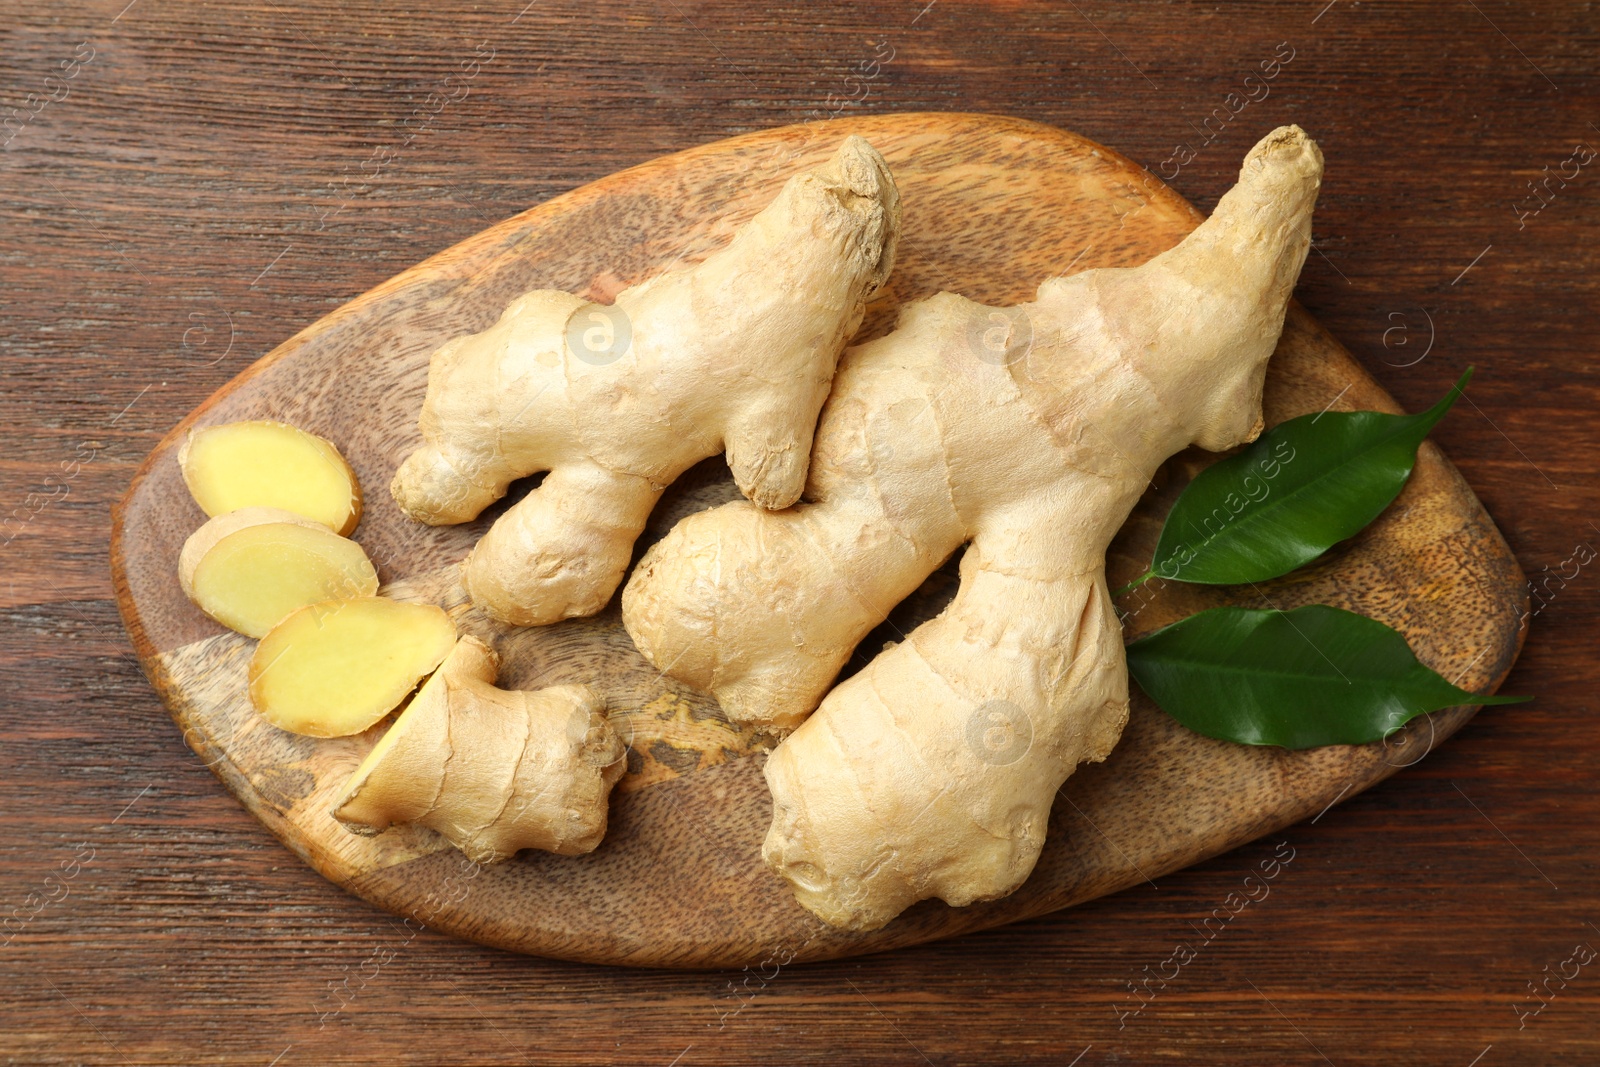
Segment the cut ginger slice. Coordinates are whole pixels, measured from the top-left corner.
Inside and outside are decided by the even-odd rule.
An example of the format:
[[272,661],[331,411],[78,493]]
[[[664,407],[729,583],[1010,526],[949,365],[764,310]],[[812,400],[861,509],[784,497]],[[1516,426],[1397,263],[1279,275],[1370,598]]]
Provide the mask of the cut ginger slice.
[[286,731],[316,737],[340,737],[362,732],[388,715],[442,662],[456,642],[456,627],[445,612],[436,606],[401,602],[377,596],[319,602],[299,609],[278,623],[260,642],[249,666],[249,691],[252,704],[267,721]]
[[208,617],[249,637],[260,638],[291,612],[314,602],[375,595],[378,589],[378,575],[362,548],[322,524],[276,508],[249,507],[210,519],[186,541],[179,559],[179,581],[184,592]]
[[184,480],[197,503],[208,516],[219,516],[245,507],[262,506],[286,510],[324,524],[337,534],[346,535],[355,529],[361,516],[362,502],[358,479],[336,447],[326,440],[283,423],[267,421],[244,421],[192,430],[177,456]]

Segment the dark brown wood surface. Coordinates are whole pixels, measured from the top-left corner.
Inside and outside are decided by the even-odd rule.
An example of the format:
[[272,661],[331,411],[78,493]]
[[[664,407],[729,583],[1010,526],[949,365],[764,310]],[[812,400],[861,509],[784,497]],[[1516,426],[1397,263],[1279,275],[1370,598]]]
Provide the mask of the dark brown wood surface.
[[[181,479],[178,456],[193,428],[256,418],[284,419],[337,443],[365,486],[383,486],[420,440],[416,419],[432,353],[451,338],[484,329],[518,293],[558,287],[595,297],[704,257],[796,174],[823,164],[847,135],[867,137],[893,169],[905,220],[893,277],[857,336],[881,336],[905,304],[948,288],[998,306],[1020,301],[1060,270],[1136,265],[1171,247],[1200,220],[1194,208],[1114,150],[1049,126],[999,116],[915,112],[844,117],[729,138],[632,167],[517,215],[409,269],[312,324],[249,367],[177,425],[145,460],[113,514],[111,561],[118,606],[144,668],[187,742],[250,811],[324,876],[402,917],[498,947],[583,962],[694,968],[804,963],[902,947],[1043,914],[1166,874],[1327,810],[1419,759],[1468,720],[1471,707],[1439,713],[1378,744],[1289,752],[1209,741],[1180,727],[1135,691],[1130,725],[1109,759],[1074,776],[1054,801],[1050,838],[1024,888],[1000,901],[956,909],[931,900],[870,934],[833,931],[802,909],[760,858],[773,807],[760,771],[772,739],[731,725],[708,696],[664,677],[632,647],[615,601],[597,616],[534,628],[503,626],[467,602],[458,562],[504,506],[470,523],[435,530],[408,520],[386,494],[368,492],[357,540],[377,563],[386,596],[443,606],[459,628],[494,644],[505,689],[576,683],[593,687],[630,750],[604,843],[582,858],[527,852],[504,864],[475,868],[421,827],[357,838],[331,817],[331,806],[384,727],[339,740],[298,737],[266,725],[249,705],[245,673],[257,643],[206,619],[174,581],[184,540],[204,519]],[[1371,615],[1401,630],[1423,661],[1470,692],[1490,691],[1509,671],[1525,631],[1526,579],[1497,529],[1455,469],[1430,444],[1396,503],[1379,521],[1313,567],[1260,587],[1208,588],[1161,582],[1120,599],[1129,639],[1217,604],[1290,607],[1321,602]],[[1394,402],[1306,312],[1294,307],[1269,365],[1262,411],[1268,425],[1327,410],[1394,409]],[[1115,589],[1144,571],[1177,492],[1213,455],[1192,449],[1164,465],[1109,551],[1108,583]],[[725,464],[713,457],[673,485],[653,514],[639,553],[681,518],[738,497]],[[859,660],[943,610],[958,579],[951,560],[856,652]]]
[[[1600,1024],[1595,891],[1594,694],[1595,541],[1594,190],[1578,144],[1596,144],[1595,24],[1582,4],[1034,4],[534,6],[197,6],[121,1],[85,10],[5,9],[3,254],[5,614],[0,891],[12,920],[0,949],[0,1052],[19,1062],[1071,1062],[1532,1064],[1593,1061]],[[1408,409],[1427,403],[1469,361],[1480,367],[1471,400],[1436,433],[1541,588],[1526,650],[1506,689],[1536,694],[1535,704],[1483,713],[1431,758],[1313,823],[1107,899],[990,933],[842,963],[675,976],[521,958],[408,928],[329,885],[293,858],[224,793],[171,727],[116,621],[106,559],[110,508],[144,454],[175,421],[262,352],[399,269],[532,204],[626,165],[734,133],[852,111],[931,109],[1004,112],[1077,130],[1146,163],[1203,208],[1212,203],[1259,132],[1290,119],[1311,129],[1331,161],[1300,299]],[[1252,870],[1294,849],[1266,898],[1245,908],[1180,968],[1172,955]]]

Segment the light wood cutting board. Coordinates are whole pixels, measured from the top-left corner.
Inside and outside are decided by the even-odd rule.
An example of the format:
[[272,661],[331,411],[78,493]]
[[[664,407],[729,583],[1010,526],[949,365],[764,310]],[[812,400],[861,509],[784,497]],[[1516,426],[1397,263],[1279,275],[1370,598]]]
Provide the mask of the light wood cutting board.
[[[462,527],[426,528],[404,519],[385,489],[397,464],[414,447],[429,354],[448,338],[487,327],[514,296],[533,288],[563,288],[599,301],[673,263],[702,259],[771,198],[790,175],[822,162],[848,133],[864,135],[888,158],[901,188],[905,232],[890,289],[870,310],[860,338],[887,333],[899,304],[947,289],[997,305],[1029,299],[1040,280],[1093,267],[1135,265],[1178,242],[1202,217],[1148,172],[1115,153],[1062,130],[1001,117],[939,113],[863,117],[764,131],[657,159],[558,197],[464,241],[343,306],[269,353],[186,417],[146,459],[115,515],[112,558],[119,607],[146,671],[190,746],[273,833],[332,882],[418,923],[512,950],[586,961],[669,967],[763,966],[865,953],[995,926],[1095,898],[1185,866],[1317,813],[1412,763],[1470,719],[1474,707],[1435,713],[1380,745],[1288,752],[1209,741],[1178,726],[1136,692],[1129,728],[1111,759],[1073,775],[1052,811],[1049,840],[1030,880],[1009,899],[960,909],[926,901],[874,934],[833,932],[800,908],[758,854],[770,816],[760,740],[731,727],[709,698],[658,675],[630,645],[614,602],[601,616],[538,629],[505,629],[465,603],[455,566],[505,505]],[[175,575],[179,546],[204,519],[180,479],[175,452],[190,427],[251,418],[281,419],[332,439],[346,454],[366,489],[367,511],[357,532],[392,596],[436,602],[504,655],[501,686],[527,688],[578,680],[599,689],[630,746],[629,771],[615,792],[610,835],[595,853],[576,859],[529,852],[497,867],[477,869],[430,831],[399,829],[369,840],[346,833],[329,815],[329,802],[380,732],[324,741],[282,733],[253,715],[243,681],[254,642],[210,622],[181,595]],[[1124,599],[1128,638],[1221,603],[1288,608],[1321,601],[1364,613],[1401,629],[1423,661],[1469,691],[1493,690],[1520,649],[1526,594],[1522,571],[1469,487],[1437,449],[1425,443],[1410,485],[1374,526],[1309,569],[1252,590],[1168,586],[1147,603]],[[1338,343],[1294,305],[1266,381],[1267,424],[1323,408],[1399,410]],[[1110,550],[1113,589],[1144,570],[1171,500],[1210,456],[1190,452],[1170,460]],[[720,458],[696,467],[663,499],[640,551],[684,515],[734,498],[735,491]],[[955,589],[953,564],[933,577],[891,620],[900,632],[937,613]],[[874,633],[861,646],[867,656],[885,639]]]

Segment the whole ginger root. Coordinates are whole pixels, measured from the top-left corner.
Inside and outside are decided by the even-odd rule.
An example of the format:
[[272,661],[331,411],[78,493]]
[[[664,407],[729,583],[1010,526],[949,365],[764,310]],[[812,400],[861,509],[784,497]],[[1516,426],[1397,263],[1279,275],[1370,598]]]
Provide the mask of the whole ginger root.
[[[1163,459],[1191,444],[1220,451],[1253,439],[1262,429],[1261,391],[1291,291],[1309,247],[1311,214],[1322,171],[1321,153],[1301,129],[1274,130],[1246,156],[1238,183],[1184,242],[1135,269],[1097,269],[1044,282],[1032,303],[997,310],[945,292],[905,308],[895,333],[848,351],[818,429],[805,504],[774,514],[737,502],[689,517],[645,555],[623,595],[624,622],[641,651],[664,672],[714,693],[731,720],[792,730],[764,768],[775,806],[763,857],[794,886],[799,902],[831,924],[862,930],[879,928],[916,900],[937,896],[956,906],[1001,897],[1017,889],[1035,866],[1056,792],[1079,762],[1104,760],[1119,737],[1129,711],[1121,632],[1104,579],[1105,550]],[[949,607],[821,699],[857,643],[963,543],[960,590]]]
[[625,771],[625,747],[605,716],[602,702],[587,686],[563,685],[530,692],[500,690],[493,685],[500,661],[491,648],[473,636],[464,636],[351,777],[334,807],[334,816],[352,832],[371,836],[397,823],[415,823],[438,831],[475,863],[495,863],[526,847],[572,856],[593,850],[605,835],[609,792]]
[[465,562],[464,585],[475,604],[501,621],[534,626],[598,612],[612,596],[631,558],[632,546],[664,488],[692,464],[723,451],[741,492],[763,508],[787,508],[803,490],[814,428],[842,349],[892,268],[899,227],[898,193],[883,158],[863,138],[849,137],[825,166],[796,177],[721,250],[696,266],[668,272],[625,290],[607,307],[558,291],[533,291],[514,300],[493,327],[449,342],[434,354],[420,424],[425,444],[402,463],[390,488],[405,513],[431,525],[466,522],[504,494],[513,479],[548,470],[543,483],[497,521]]

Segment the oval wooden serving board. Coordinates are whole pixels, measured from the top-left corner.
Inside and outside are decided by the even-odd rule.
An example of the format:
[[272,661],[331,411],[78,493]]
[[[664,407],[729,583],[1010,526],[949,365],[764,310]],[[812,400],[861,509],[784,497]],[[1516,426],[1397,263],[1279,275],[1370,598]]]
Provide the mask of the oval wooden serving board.
[[[905,232],[889,292],[871,308],[862,336],[887,332],[899,304],[947,289],[993,304],[1025,300],[1043,278],[1093,267],[1137,264],[1178,242],[1202,217],[1181,198],[1119,154],[1057,129],[988,115],[910,114],[853,118],[751,134],[658,159],[565,194],[468,239],[343,306],[265,356],[181,422],[144,463],[114,519],[113,569],[121,612],[148,674],[190,745],[252,813],[327,879],[414,921],[510,950],[595,962],[672,967],[715,967],[840,957],[946,937],[1060,909],[1180,868],[1302,819],[1383,779],[1459,728],[1476,709],[1452,709],[1419,721],[1386,744],[1291,753],[1208,741],[1181,728],[1136,694],[1131,721],[1112,758],[1071,777],[1051,815],[1050,837],[1031,879],[1010,898],[961,910],[928,900],[874,934],[840,934],[809,916],[759,858],[771,806],[760,771],[767,740],[732,729],[709,698],[661,677],[631,647],[614,604],[598,618],[514,631],[492,623],[464,602],[455,567],[503,506],[466,526],[434,529],[406,521],[385,489],[397,464],[415,446],[429,354],[448,338],[487,327],[514,296],[537,287],[569,290],[599,301],[671,264],[703,258],[770,199],[790,175],[821,162],[846,134],[863,134],[890,160],[902,192]],[[366,489],[367,511],[357,532],[392,596],[437,602],[503,653],[505,688],[583,681],[602,691],[630,747],[629,771],[615,793],[610,834],[594,854],[573,859],[529,852],[499,866],[477,870],[428,830],[397,829],[371,840],[346,833],[329,815],[330,800],[382,730],[331,742],[285,734],[257,719],[248,705],[244,675],[254,642],[211,623],[183,598],[175,576],[180,544],[204,519],[181,483],[175,452],[190,427],[251,418],[281,419],[330,438],[346,453]],[[1213,604],[1335,604],[1380,618],[1403,631],[1423,661],[1469,690],[1494,689],[1520,649],[1525,581],[1506,544],[1462,478],[1430,443],[1402,497],[1373,527],[1315,567],[1253,591],[1169,585],[1145,602],[1124,598],[1130,638]],[[1337,342],[1294,306],[1266,381],[1268,424],[1320,409],[1398,409]],[[1108,561],[1113,589],[1143,570],[1175,493],[1210,457],[1196,453],[1171,460],[1125,528]],[[682,516],[735,496],[720,458],[695,468],[665,498],[640,549]],[[938,611],[955,586],[947,567],[891,620],[901,632]]]

